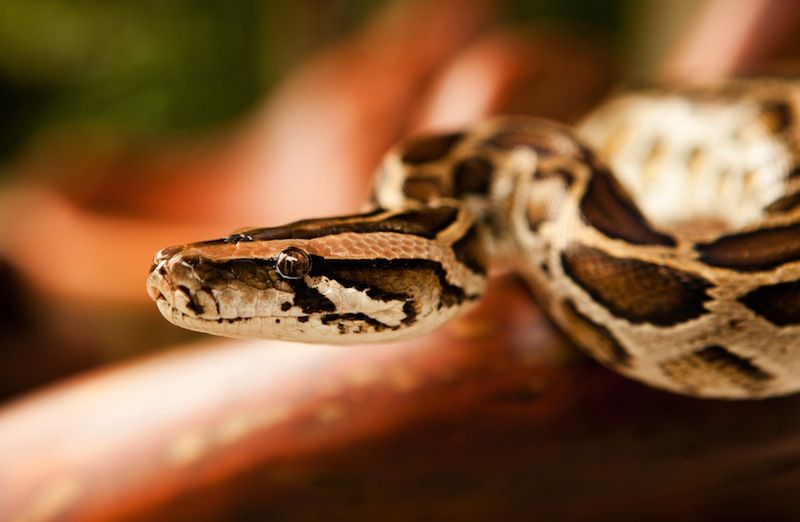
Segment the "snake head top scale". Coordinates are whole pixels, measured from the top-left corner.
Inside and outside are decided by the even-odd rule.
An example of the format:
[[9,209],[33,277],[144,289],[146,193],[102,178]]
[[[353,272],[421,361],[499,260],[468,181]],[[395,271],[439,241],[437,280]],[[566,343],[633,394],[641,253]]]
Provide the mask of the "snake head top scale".
[[244,338],[271,338],[304,342],[353,343],[393,339],[414,335],[438,326],[481,295],[485,282],[481,238],[475,235],[469,245],[470,267],[451,246],[472,222],[463,210],[452,205],[399,211],[376,210],[370,213],[326,219],[306,220],[280,227],[245,230],[224,238],[162,249],[155,257],[148,280],[148,291],[165,317],[174,324],[193,330]]

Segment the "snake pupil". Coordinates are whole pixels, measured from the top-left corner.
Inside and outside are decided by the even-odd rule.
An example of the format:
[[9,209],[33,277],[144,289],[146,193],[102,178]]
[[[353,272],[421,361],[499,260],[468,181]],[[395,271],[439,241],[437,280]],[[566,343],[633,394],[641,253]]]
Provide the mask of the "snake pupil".
[[310,271],[311,265],[311,261],[307,253],[300,249],[295,247],[289,247],[281,252],[277,257],[276,268],[279,274],[283,277],[289,279],[296,279],[304,277]]

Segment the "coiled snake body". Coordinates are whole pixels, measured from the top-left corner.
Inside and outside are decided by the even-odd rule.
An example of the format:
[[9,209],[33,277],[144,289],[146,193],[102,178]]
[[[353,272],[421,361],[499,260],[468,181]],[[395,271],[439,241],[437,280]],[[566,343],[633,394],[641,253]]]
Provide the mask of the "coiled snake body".
[[244,230],[225,238],[164,249],[156,255],[147,286],[164,317],[181,327],[226,336],[342,343],[370,342],[411,336],[435,328],[479,299],[485,286],[487,264],[494,255],[508,260],[528,281],[541,305],[568,336],[605,366],[655,386],[695,396],[751,398],[789,393],[800,389],[800,130],[800,84],[785,80],[758,79],[707,87],[621,93],[589,116],[575,132],[557,123],[530,118],[495,119],[461,132],[411,139],[388,153],[378,174],[372,211],[357,215],[303,221],[280,227]]

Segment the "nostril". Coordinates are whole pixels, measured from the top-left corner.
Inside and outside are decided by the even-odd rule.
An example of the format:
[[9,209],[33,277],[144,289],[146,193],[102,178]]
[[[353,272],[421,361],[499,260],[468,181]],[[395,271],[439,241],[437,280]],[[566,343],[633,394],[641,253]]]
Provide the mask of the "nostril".
[[166,300],[166,298],[159,286],[158,282],[153,281],[152,275],[148,282],[147,287],[147,292],[150,298],[154,301],[162,300]]

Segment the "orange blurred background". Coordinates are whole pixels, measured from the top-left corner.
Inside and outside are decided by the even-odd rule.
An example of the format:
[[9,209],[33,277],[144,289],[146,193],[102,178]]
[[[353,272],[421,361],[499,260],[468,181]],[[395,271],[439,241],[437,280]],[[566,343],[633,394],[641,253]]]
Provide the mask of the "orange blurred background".
[[[464,125],[495,113],[524,113],[574,122],[618,86],[722,77],[763,70],[791,70],[797,47],[798,5],[783,0],[635,1],[320,1],[274,2],[247,0],[202,4],[181,0],[118,3],[5,0],[0,8],[0,313],[0,520],[242,520],[315,518],[319,513],[301,504],[306,492],[330,508],[329,519],[398,518],[432,512],[446,519],[481,519],[492,514],[520,515],[530,503],[544,502],[543,512],[577,519],[601,505],[609,518],[668,498],[660,481],[645,495],[596,496],[586,485],[584,509],[561,510],[544,492],[512,492],[512,503],[504,505],[505,475],[489,461],[515,461],[514,447],[527,457],[523,478],[541,458],[558,468],[559,459],[524,442],[533,425],[545,446],[576,425],[575,437],[587,437],[579,412],[610,398],[635,395],[625,435],[613,441],[628,449],[654,419],[638,415],[650,408],[724,420],[755,407],[724,406],[710,414],[687,399],[675,398],[622,381],[572,353],[511,280],[495,285],[498,312],[483,308],[469,319],[422,340],[367,350],[214,340],[169,326],[146,296],[144,281],[152,254],[163,246],[223,235],[238,228],[357,210],[369,191],[371,176],[387,147],[412,132]],[[498,421],[498,426],[456,439],[439,422],[461,424],[473,414]],[[664,513],[712,518],[720,513],[683,491],[685,502]],[[377,474],[410,504],[395,517],[392,497],[365,485]],[[370,459],[392,466],[394,454],[413,461],[398,479],[368,466]],[[621,457],[628,479],[636,480],[648,460],[629,453]],[[414,461],[415,434],[426,433],[426,458]],[[523,402],[498,413],[492,399],[497,394]],[[346,473],[350,452],[366,444],[371,450],[355,455],[358,472]],[[458,444],[487,448],[475,461],[465,457]],[[410,487],[422,475],[432,481],[430,496]],[[485,487],[464,485],[485,473],[497,481]],[[598,462],[586,456],[570,468],[575,473]],[[525,397],[542,395],[544,402],[528,408]],[[614,430],[614,423],[604,416],[599,431]],[[692,471],[666,467],[666,478]],[[570,499],[562,483],[553,498]],[[668,433],[654,445],[676,443]],[[337,492],[361,499],[343,503]],[[604,454],[603,438],[593,454]]]

